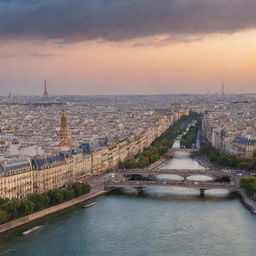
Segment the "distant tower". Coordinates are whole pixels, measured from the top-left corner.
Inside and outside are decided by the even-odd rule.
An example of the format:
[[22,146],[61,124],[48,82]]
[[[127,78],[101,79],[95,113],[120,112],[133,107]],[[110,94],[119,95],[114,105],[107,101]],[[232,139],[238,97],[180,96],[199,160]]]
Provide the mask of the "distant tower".
[[46,80],[44,80],[44,93],[43,95],[46,99],[48,96],[47,87]]
[[12,95],[10,90],[9,94],[8,98],[10,99],[8,100],[12,100]]
[[222,80],[222,91],[221,94],[223,98],[225,95],[224,86],[224,82]]
[[73,142],[70,136],[67,125],[67,119],[65,114],[63,110],[61,117],[61,125],[59,135],[60,139],[60,143],[59,146],[64,146],[71,147],[73,146]]

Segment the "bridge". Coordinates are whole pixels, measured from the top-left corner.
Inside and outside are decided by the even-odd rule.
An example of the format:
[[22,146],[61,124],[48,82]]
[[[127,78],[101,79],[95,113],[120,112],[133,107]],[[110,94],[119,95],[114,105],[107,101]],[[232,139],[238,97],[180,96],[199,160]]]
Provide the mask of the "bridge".
[[[155,171],[148,169],[118,169],[114,174],[113,179],[108,181],[104,184],[105,188],[109,189],[110,188],[135,188],[141,190],[142,188],[158,186],[172,187],[176,187],[195,188],[200,189],[200,195],[204,196],[205,191],[211,189],[227,189],[232,191],[238,188],[237,184],[236,175],[230,171],[231,172],[224,171],[220,169],[162,169]],[[189,176],[198,176],[196,175],[212,177],[213,181],[200,181],[191,180],[187,179]],[[159,179],[157,175],[177,175],[183,178],[182,180]],[[133,175],[140,175],[147,179],[143,180],[128,180]],[[225,177],[229,179],[229,182],[224,182],[214,181],[218,178],[220,179]]]
[[172,148],[167,151],[172,152],[195,152],[199,150],[196,148]]
[[200,190],[200,195],[203,196],[205,195],[205,191],[211,189],[225,189],[233,191],[237,190],[236,189],[235,183],[220,182],[198,181],[187,181],[189,180],[181,181],[164,180],[144,181],[137,181],[121,180],[119,181],[109,181],[104,183],[104,187],[107,189],[124,188],[135,188],[139,190],[143,189],[143,188],[160,186],[169,187],[175,187],[192,188],[196,188]]
[[213,179],[227,177],[231,179],[232,179],[236,176],[231,172],[226,172],[222,170],[218,169],[160,169],[156,171],[148,169],[119,169],[114,173],[118,174],[129,175],[177,175],[185,179],[190,176],[198,176],[196,175],[207,176],[213,178]]

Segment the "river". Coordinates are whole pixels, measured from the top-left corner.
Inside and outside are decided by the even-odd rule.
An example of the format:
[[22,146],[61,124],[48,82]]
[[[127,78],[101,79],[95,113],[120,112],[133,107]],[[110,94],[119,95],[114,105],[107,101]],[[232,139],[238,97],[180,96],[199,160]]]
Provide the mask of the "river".
[[[138,195],[132,190],[124,190],[99,197],[95,206],[85,209],[79,206],[43,219],[32,224],[6,233],[0,236],[0,255],[29,256],[77,256],[185,256],[189,255],[196,256],[256,256],[256,217],[243,207],[238,198],[230,197],[226,191],[216,190],[207,192],[205,198],[200,198],[198,190],[192,189],[170,188],[159,188],[145,189],[143,193]],[[162,167],[177,168],[203,168],[186,153],[176,153],[175,157]],[[20,233],[32,225],[45,225],[42,229],[23,237]],[[205,179],[208,177],[192,177],[198,179]]]

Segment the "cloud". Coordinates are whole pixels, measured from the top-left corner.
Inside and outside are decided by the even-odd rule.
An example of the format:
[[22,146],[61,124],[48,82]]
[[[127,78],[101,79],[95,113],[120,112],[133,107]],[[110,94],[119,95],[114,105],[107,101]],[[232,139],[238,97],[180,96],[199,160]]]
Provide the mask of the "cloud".
[[17,57],[17,55],[5,54],[0,54],[0,58],[4,58],[2,59],[8,58],[12,58]]
[[3,59],[8,58],[25,57],[37,57],[41,58],[46,57],[65,57],[69,55],[61,54],[53,54],[49,53],[45,54],[37,53],[32,53],[30,54],[19,55],[17,54],[0,54],[0,58]]
[[32,57],[66,57],[69,55],[63,54],[53,54],[49,53],[45,54],[37,53],[32,53],[30,54],[25,55],[23,56]]
[[19,38],[32,39],[41,39],[45,40],[52,39],[62,40],[63,42],[82,41],[100,39],[111,41],[115,41],[167,34],[169,40],[184,40],[185,37],[195,38],[199,35],[218,33],[230,33],[244,29],[252,28],[256,27],[256,0],[107,0],[26,0],[0,0],[0,39],[7,38],[15,39]]

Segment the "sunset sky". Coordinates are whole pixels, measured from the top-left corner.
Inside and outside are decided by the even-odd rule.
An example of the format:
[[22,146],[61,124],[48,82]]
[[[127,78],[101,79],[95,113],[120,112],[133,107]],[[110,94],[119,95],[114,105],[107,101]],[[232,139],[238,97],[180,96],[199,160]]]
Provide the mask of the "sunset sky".
[[224,80],[226,91],[230,93],[249,92],[256,92],[256,0],[250,0],[0,0],[0,94],[5,95],[10,91],[15,95],[42,94],[43,88],[43,80],[47,78],[49,94],[53,95],[66,94],[133,94],[194,93],[221,92],[221,81]]

